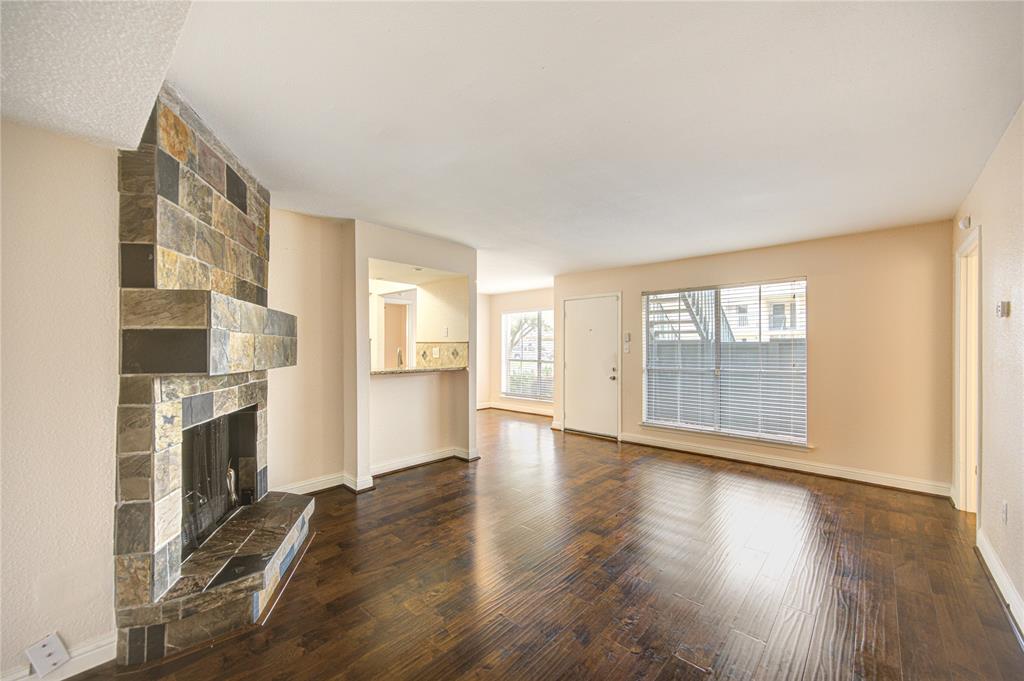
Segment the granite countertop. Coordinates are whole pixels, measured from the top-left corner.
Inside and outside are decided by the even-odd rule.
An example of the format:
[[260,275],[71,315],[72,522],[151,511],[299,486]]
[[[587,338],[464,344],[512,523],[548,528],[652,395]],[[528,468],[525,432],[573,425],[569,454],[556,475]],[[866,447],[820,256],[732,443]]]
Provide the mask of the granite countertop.
[[415,367],[413,368],[391,369],[371,370],[370,375],[414,374],[419,373],[443,372],[464,371],[469,367],[438,367],[434,368],[426,367]]

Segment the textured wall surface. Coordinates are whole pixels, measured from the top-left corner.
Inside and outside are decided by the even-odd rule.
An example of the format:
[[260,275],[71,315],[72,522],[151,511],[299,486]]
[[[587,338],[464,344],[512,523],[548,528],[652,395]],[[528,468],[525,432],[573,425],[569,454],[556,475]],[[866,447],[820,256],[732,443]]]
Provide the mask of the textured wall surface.
[[69,138],[5,121],[2,128],[3,309],[2,384],[2,524],[2,673],[28,667],[21,650],[53,630],[59,633],[72,650],[113,643],[114,589],[113,529],[115,418],[118,385],[116,152]]
[[[968,214],[981,233],[981,317],[982,404],[981,489],[978,524],[1012,580],[1018,594],[1016,607],[1020,607],[1020,594],[1024,594],[1024,396],[1024,111],[1024,107],[1017,113],[973,188],[958,212],[957,219]],[[1007,318],[996,318],[995,305],[1000,300],[1011,300],[1011,315]],[[1009,505],[1008,522],[1003,525],[1001,505],[1004,501]],[[958,241],[967,236],[955,230]],[[1024,612],[1014,612],[1020,622]]]

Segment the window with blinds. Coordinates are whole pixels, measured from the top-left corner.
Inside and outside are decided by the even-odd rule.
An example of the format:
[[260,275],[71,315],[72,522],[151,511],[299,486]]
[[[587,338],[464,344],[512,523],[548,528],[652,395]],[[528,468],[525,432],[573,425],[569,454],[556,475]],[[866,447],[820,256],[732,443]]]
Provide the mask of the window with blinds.
[[502,394],[511,397],[551,401],[553,392],[554,366],[554,318],[553,310],[502,313]]
[[644,355],[644,422],[651,425],[667,426],[799,444],[807,443],[806,377],[807,373],[806,280],[802,280],[650,293],[643,295]]

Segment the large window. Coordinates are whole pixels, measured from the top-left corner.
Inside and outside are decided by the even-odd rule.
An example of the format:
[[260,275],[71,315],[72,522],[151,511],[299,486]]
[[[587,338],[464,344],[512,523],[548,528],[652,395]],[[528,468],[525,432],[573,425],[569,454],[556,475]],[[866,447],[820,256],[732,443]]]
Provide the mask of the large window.
[[791,281],[644,294],[644,423],[801,444],[807,443],[806,391],[807,353],[806,320],[806,280]]
[[554,334],[552,309],[536,311],[507,313],[502,314],[502,394],[512,397],[550,401],[552,397],[554,372]]

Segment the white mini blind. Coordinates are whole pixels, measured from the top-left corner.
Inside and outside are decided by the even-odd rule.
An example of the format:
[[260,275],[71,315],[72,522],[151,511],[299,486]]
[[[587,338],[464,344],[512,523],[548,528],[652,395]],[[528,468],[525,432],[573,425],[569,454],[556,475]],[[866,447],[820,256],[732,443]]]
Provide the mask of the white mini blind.
[[802,280],[652,293],[643,295],[644,355],[644,423],[801,444],[807,443],[806,377],[807,345],[806,280]]
[[554,365],[554,324],[553,310],[502,313],[502,394],[512,397],[550,401],[553,393]]

